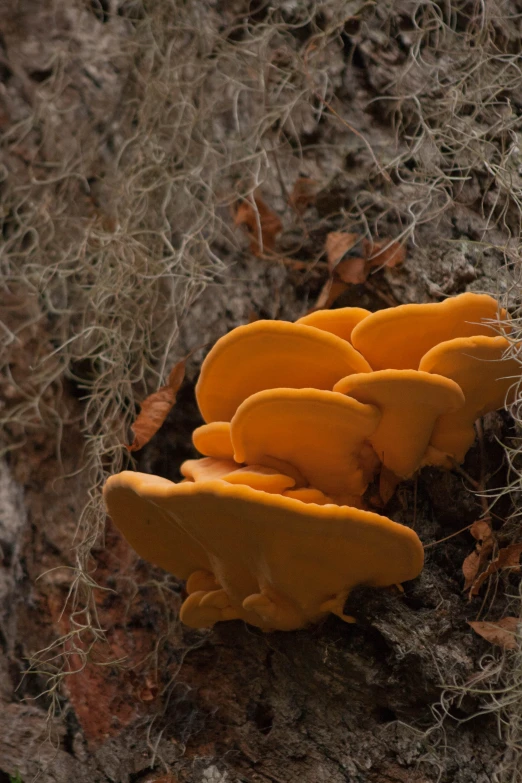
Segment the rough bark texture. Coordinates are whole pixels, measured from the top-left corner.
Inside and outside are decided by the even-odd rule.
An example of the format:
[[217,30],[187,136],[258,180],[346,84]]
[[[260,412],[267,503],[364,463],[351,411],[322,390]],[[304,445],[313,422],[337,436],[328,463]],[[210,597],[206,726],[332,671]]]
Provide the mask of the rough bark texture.
[[[96,645],[85,668],[71,642],[65,644],[69,675],[57,693],[46,693],[47,677],[37,671],[24,677],[28,658],[71,630],[71,618],[62,610],[72,583],[76,524],[87,497],[90,478],[80,471],[84,444],[80,423],[85,404],[77,368],[63,384],[50,385],[48,395],[58,398],[64,427],[32,428],[21,447],[7,454],[0,467],[0,782],[19,771],[23,780],[88,783],[226,783],[346,783],[489,783],[497,773],[504,749],[493,716],[472,717],[480,708],[480,699],[470,693],[448,703],[443,726],[434,710],[444,686],[473,682],[488,644],[472,633],[466,621],[476,619],[483,597],[469,604],[462,591],[461,565],[475,544],[466,532],[427,549],[426,568],[404,591],[354,590],[346,609],[358,619],[351,627],[333,617],[318,627],[297,632],[264,634],[234,621],[201,633],[181,627],[176,618],[184,586],[138,559],[108,522],[104,541],[92,551],[92,573],[98,584],[94,603],[107,639]],[[324,185],[310,211],[301,218],[289,213],[278,178],[289,179],[285,161],[264,188],[272,206],[287,216],[277,259],[254,258],[247,249],[232,251],[230,241],[215,242],[212,250],[228,263],[226,274],[212,280],[187,314],[172,354],[173,361],[253,317],[295,319],[312,306],[326,280],[325,265],[315,263],[328,231],[346,228],[345,214],[362,203],[359,220],[379,221],[380,236],[398,236],[407,221],[412,185],[377,177],[367,146],[344,126],[317,120],[305,113],[292,143],[310,145],[302,163],[306,174],[319,177]],[[128,74],[120,61],[120,46],[129,36],[132,2],[38,3],[25,0],[2,10],[0,124],[6,134],[29,115],[33,91],[51,75],[56,51],[66,52],[67,90],[77,89],[55,138],[27,139],[27,148],[6,148],[6,167],[23,179],[34,175],[35,155],[57,155],[45,145],[56,143],[67,153],[68,138],[90,127],[102,150],[99,163],[109,168],[119,121],[111,112],[125,92]],[[436,300],[467,290],[505,292],[510,279],[502,268],[516,225],[512,204],[500,205],[502,221],[488,226],[488,245],[483,244],[485,211],[501,204],[501,188],[481,171],[463,181],[460,200],[425,222],[419,221],[403,267],[377,271],[366,284],[348,287],[336,304],[378,309],[393,304]],[[393,120],[372,98],[384,95],[394,70],[402,68],[420,6],[405,3],[380,15],[350,3],[346,23],[325,67],[335,87],[336,107],[381,156],[396,144]],[[459,474],[427,469],[416,480],[403,483],[385,511],[391,518],[414,527],[428,546],[455,533],[481,516],[482,506]],[[139,457],[138,468],[178,480],[179,463],[193,453],[189,434],[200,422],[192,392],[202,351],[196,351],[189,363],[188,377],[164,426]],[[17,398],[17,378],[31,373],[39,355],[54,348],[53,318],[37,327],[21,324],[17,307],[9,300],[1,319],[18,337],[7,349],[9,370],[0,387],[6,406]],[[487,416],[482,445],[471,450],[464,467],[472,477],[490,476],[489,490],[502,486],[506,479],[501,440],[513,434],[507,413]],[[193,3],[195,11],[240,39],[241,24],[262,24],[264,11],[242,2],[226,3]],[[519,33],[517,18],[499,23],[499,42],[509,54]],[[491,612],[499,618],[505,609],[504,589],[514,575],[502,580]],[[312,13],[317,24],[328,25],[328,4]],[[311,31],[302,25],[294,35],[302,47]],[[24,435],[22,425],[6,433],[14,444]],[[500,519],[511,511],[507,499],[494,509]],[[520,85],[508,92],[513,104],[520,100]],[[472,13],[460,4],[461,22]],[[74,201],[70,214],[83,209]]]

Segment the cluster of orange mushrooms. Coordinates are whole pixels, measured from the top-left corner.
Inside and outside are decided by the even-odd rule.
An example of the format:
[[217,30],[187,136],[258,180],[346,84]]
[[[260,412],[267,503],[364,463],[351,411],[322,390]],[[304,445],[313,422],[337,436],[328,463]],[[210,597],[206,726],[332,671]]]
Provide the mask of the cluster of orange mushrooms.
[[241,619],[265,630],[297,630],[332,613],[349,622],[354,620],[343,612],[347,596],[355,585],[388,586],[417,577],[423,566],[423,547],[415,531],[368,509],[362,496],[380,473],[382,495],[426,464],[447,467],[462,461],[475,436],[474,420],[509,401],[520,366],[506,355],[509,340],[497,334],[499,322],[507,316],[490,296],[466,293],[438,304],[404,305],[373,313],[357,308],[317,311],[293,323],[262,320],[235,329],[217,341],[203,363],[195,394],[205,423],[193,432],[193,443],[203,458],[185,461],[180,469],[185,479],[177,484],[157,476],[127,471],[108,479],[104,495],[110,516],[140,556],[185,580],[188,595],[180,611],[181,621],[192,627],[209,627],[219,620]]

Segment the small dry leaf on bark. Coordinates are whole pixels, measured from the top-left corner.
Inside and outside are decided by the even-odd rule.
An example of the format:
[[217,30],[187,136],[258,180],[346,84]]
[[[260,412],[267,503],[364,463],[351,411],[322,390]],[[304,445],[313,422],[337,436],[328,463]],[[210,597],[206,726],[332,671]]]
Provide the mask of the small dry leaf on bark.
[[475,632],[491,643],[502,647],[509,650],[518,648],[517,635],[517,626],[522,622],[521,618],[513,617],[505,617],[495,622],[483,621],[479,621],[469,622],[469,624]]
[[465,591],[472,587],[480,570],[484,568],[487,560],[492,552],[495,544],[495,539],[490,524],[485,520],[481,519],[474,522],[470,529],[470,533],[477,541],[476,549],[469,555],[465,559],[462,566],[463,574],[465,578],[465,583],[463,589]]
[[234,220],[235,226],[244,226],[250,239],[250,250],[254,255],[259,256],[265,252],[274,250],[276,236],[282,231],[282,223],[278,216],[273,212],[259,196],[255,195],[252,202],[248,200],[242,201],[235,210]]
[[520,572],[520,557],[522,553],[522,544],[513,544],[501,549],[500,549],[497,556],[479,576],[474,581],[471,588],[470,595],[474,596],[478,595],[481,587],[486,580],[493,574],[502,569],[510,569],[516,572]]
[[372,268],[379,266],[394,267],[402,263],[406,257],[406,250],[397,242],[387,239],[374,242],[366,239],[355,233],[343,232],[331,232],[326,237],[325,248],[330,276],[323,287],[313,310],[323,309],[331,306],[335,300],[348,286],[361,284],[365,283]]
[[314,306],[307,312],[312,312],[321,309],[328,309],[343,292],[347,288],[347,284],[340,280],[338,280],[333,277],[329,277],[322,288]]
[[305,176],[301,176],[296,179],[291,193],[289,197],[288,202],[299,214],[303,214],[307,208],[315,203],[317,194],[318,184],[316,180]]
[[167,384],[150,395],[142,402],[140,412],[131,428],[134,435],[134,440],[127,448],[130,452],[137,451],[147,444],[160,428],[176,401],[177,394],[184,379],[185,373],[186,358],[176,364],[171,371],[168,378]]
[[385,240],[374,242],[363,238],[363,249],[365,257],[370,267],[385,266],[393,268],[403,263],[406,258],[406,251],[403,245],[395,241],[389,240]]
[[[357,284],[365,282],[367,275],[365,270],[366,266],[366,262],[362,254],[361,238],[358,234],[343,232],[330,232],[327,236],[325,246],[327,257],[328,268],[331,275],[336,274],[343,282],[348,283]],[[349,252],[349,257],[346,257]]]

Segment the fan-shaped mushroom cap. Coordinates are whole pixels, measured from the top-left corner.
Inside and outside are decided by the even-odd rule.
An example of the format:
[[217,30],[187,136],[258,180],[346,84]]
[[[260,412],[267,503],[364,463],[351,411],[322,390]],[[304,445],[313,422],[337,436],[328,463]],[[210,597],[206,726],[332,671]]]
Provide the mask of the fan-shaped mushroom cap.
[[269,465],[270,457],[283,460],[297,467],[309,484],[327,494],[334,495],[344,492],[359,495],[363,494],[371,477],[364,472],[360,456],[363,445],[376,428],[380,418],[379,410],[370,405],[365,405],[333,392],[314,389],[278,389],[265,390],[252,395],[239,406],[231,422],[231,435],[236,461]]
[[414,531],[375,513],[331,505],[321,506],[218,481],[175,484],[151,475],[126,471],[110,478],[105,486],[104,495],[110,516],[138,553],[157,565],[166,566],[178,577],[187,578],[194,571],[206,573],[195,576],[193,587],[212,585],[212,574],[222,589],[198,590],[192,592],[183,608],[183,620],[196,627],[211,625],[218,620],[240,617],[264,629],[295,629],[324,617],[329,610],[340,614],[348,593],[355,585],[385,586],[411,579],[418,575],[423,566],[423,547]]
[[417,369],[422,356],[438,343],[458,337],[465,337],[477,335],[494,336],[494,327],[488,322],[506,318],[506,313],[493,298],[487,295],[465,293],[439,303],[421,304],[407,304],[379,311],[366,318],[354,328],[352,335],[352,345],[364,355],[374,370],[391,369]]
[[295,323],[314,327],[332,333],[349,342],[351,341],[351,334],[355,326],[372,313],[366,309],[355,307],[346,307],[333,310],[317,310],[304,316],[296,321]]
[[440,415],[459,408],[464,404],[464,396],[459,386],[453,380],[425,372],[409,370],[383,370],[369,374],[353,375],[339,381],[334,387],[334,391],[346,394],[362,403],[374,405],[381,411],[382,416],[376,429],[368,439],[385,466],[402,478],[410,477],[420,466],[423,456],[428,446],[435,422]]
[[443,342],[433,348],[421,359],[420,366],[421,370],[450,378],[461,387],[465,397],[465,403],[459,410],[443,414],[437,421],[430,440],[430,445],[461,462],[475,438],[474,421],[486,413],[502,407],[514,398],[514,385],[520,374],[519,361],[512,358],[503,358],[509,346],[508,340],[502,337],[475,336],[466,338],[458,338]]
[[230,437],[230,423],[216,421],[209,424],[202,425],[194,430],[192,436],[193,444],[198,451],[206,456],[224,459],[233,459],[233,449]]
[[313,327],[279,321],[260,320],[237,328],[218,340],[204,361],[196,388],[196,397],[203,417],[207,422],[230,421],[241,402],[251,395],[261,390],[280,387],[293,388],[311,387],[330,390],[338,379],[351,373],[369,372],[371,368],[366,361],[349,343],[334,335]]
[[[212,571],[207,551],[195,540],[188,537],[185,531],[178,526],[171,524],[168,515],[160,509],[153,506],[150,497],[150,488],[161,495],[172,488],[173,482],[157,476],[128,471],[109,477],[104,488],[104,497],[109,515],[139,556],[151,563],[183,579],[187,579],[196,571]],[[195,486],[192,481],[174,486]]]

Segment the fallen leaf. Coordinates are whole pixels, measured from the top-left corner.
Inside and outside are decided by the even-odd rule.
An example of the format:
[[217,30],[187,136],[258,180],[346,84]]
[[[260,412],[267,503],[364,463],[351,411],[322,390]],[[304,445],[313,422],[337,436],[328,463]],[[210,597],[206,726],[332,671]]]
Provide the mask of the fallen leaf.
[[481,621],[469,622],[469,624],[475,632],[491,643],[498,645],[506,649],[517,649],[518,645],[516,636],[517,630],[517,626],[522,622],[520,618],[514,617],[506,617],[495,622]]
[[385,266],[393,268],[403,263],[406,257],[406,250],[400,243],[387,239],[374,242],[364,239],[362,244],[365,257],[370,267]]
[[483,542],[491,538],[492,536],[492,531],[491,526],[489,522],[483,519],[479,519],[474,522],[470,529],[471,535],[477,540]]
[[365,282],[368,276],[367,265],[365,259],[360,257],[350,257],[339,262],[335,270],[335,274],[344,282],[348,284],[360,284]]
[[329,277],[322,288],[314,307],[307,312],[313,312],[320,309],[328,309],[334,302],[346,289],[348,287],[346,283],[333,277]]
[[[465,559],[462,566],[462,571],[465,578],[464,591],[468,590],[474,584],[481,569],[484,568],[486,562],[493,550],[495,543],[492,530],[489,522],[483,519],[479,519],[473,523],[470,529],[470,533],[477,541],[476,549],[469,555]],[[470,593],[470,598],[474,594]]]
[[[370,241],[353,232],[329,232],[326,238],[325,247],[330,278],[325,284],[319,296],[314,309],[318,309],[330,307],[338,296],[350,285],[366,283],[369,272],[373,266],[395,266],[403,262],[405,258],[405,250],[399,243],[386,239],[376,242]],[[334,285],[340,281],[343,285]]]
[[340,232],[329,232],[326,238],[325,247],[327,256],[328,268],[331,275],[336,269],[336,268],[346,254],[354,248],[360,240],[360,236],[354,233]]
[[520,572],[520,557],[522,553],[522,544],[512,544],[507,547],[500,549],[496,558],[489,565],[483,573],[481,573],[473,583],[471,591],[471,596],[477,596],[482,585],[488,578],[499,570],[509,568],[516,572]]
[[291,193],[288,200],[289,204],[301,215],[307,208],[315,203],[318,185],[317,181],[311,178],[300,176],[295,182]]
[[465,578],[465,583],[463,589],[465,591],[469,589],[473,584],[477,576],[480,563],[480,559],[479,552],[475,550],[463,560],[462,571]]
[[176,364],[171,371],[168,378],[167,384],[150,395],[142,402],[140,412],[131,428],[135,436],[132,444],[127,445],[127,449],[132,452],[140,449],[147,444],[160,428],[176,401],[176,397],[184,378],[186,358]]
[[254,255],[259,256],[265,252],[273,250],[275,246],[275,239],[282,229],[282,224],[279,218],[258,195],[253,196],[254,203],[246,199],[240,203],[235,212],[234,222],[236,226],[244,226],[250,238],[250,250]]

